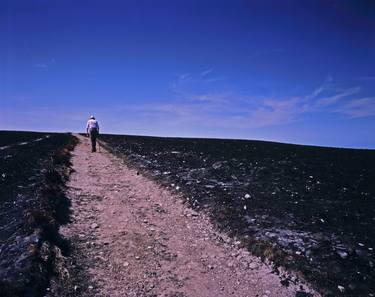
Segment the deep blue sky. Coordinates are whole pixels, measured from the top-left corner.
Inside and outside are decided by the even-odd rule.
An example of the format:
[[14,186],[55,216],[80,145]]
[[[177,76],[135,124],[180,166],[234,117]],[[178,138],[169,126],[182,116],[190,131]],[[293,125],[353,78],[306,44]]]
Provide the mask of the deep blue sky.
[[125,1],[104,0],[100,1],[0,0],[0,129],[56,131],[83,131],[88,115],[95,114],[105,133],[259,139],[330,146],[375,148],[375,0],[358,0],[229,1]]

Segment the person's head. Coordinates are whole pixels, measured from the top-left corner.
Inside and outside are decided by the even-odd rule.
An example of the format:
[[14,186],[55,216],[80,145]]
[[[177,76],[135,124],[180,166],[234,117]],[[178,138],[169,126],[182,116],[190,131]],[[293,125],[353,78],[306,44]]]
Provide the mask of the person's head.
[[90,119],[94,119],[96,118],[92,115],[91,114]]

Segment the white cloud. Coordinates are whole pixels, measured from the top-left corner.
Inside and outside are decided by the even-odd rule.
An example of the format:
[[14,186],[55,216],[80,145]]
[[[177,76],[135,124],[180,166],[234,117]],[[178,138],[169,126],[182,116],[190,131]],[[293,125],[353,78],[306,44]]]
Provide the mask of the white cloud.
[[315,89],[312,93],[305,96],[305,100],[315,99],[313,98],[315,98],[323,92],[325,88],[325,85],[323,84],[321,85]]
[[180,82],[183,81],[188,80],[191,76],[191,74],[189,73],[182,73],[184,74],[180,74],[178,78],[178,79]]
[[[269,98],[258,101],[258,108],[249,116],[260,126],[265,126],[289,123],[299,120],[305,115],[322,112],[331,113],[340,113],[351,116],[356,115],[357,117],[364,116],[373,115],[374,113],[370,111],[366,112],[358,108],[358,105],[362,106],[366,104],[371,105],[368,100],[359,101],[352,96],[357,94],[362,90],[358,86],[340,90],[334,88],[326,83],[324,84],[316,88],[312,93],[302,96],[284,99]],[[329,93],[329,95],[324,94]]]
[[205,77],[212,73],[213,71],[212,67],[211,69],[206,70],[200,73],[201,78],[202,77]]
[[48,65],[43,63],[39,63],[32,65],[37,68],[45,69],[48,68]]
[[344,104],[336,109],[336,112],[341,113],[347,115],[352,118],[360,118],[364,117],[375,116],[375,97],[367,97],[365,98],[361,98],[352,100]]
[[358,93],[362,90],[361,89],[360,87],[352,87],[354,88],[350,88],[337,93],[334,95],[327,97],[320,98],[316,103],[316,106],[319,107],[330,106],[337,103],[338,101],[351,95],[357,94]]
[[207,83],[206,79],[212,74],[212,70],[208,69],[196,75],[186,73],[179,75],[172,84],[172,91],[177,96],[174,100],[150,104],[138,105],[136,112],[143,122],[160,123],[167,123],[176,125],[208,127],[245,129],[259,127],[282,125],[302,120],[307,114],[312,115],[318,113],[342,114],[350,118],[370,116],[375,116],[375,99],[372,97],[357,99],[362,89],[358,86],[343,88],[329,76],[323,83],[315,88],[309,93],[303,95],[286,98],[266,97],[251,97],[239,95],[236,91],[223,88],[219,89],[215,85]]
[[215,82],[224,80],[224,77],[212,77],[211,75],[214,69],[208,69],[198,74],[185,73],[179,74],[176,78],[171,84],[171,90],[180,100],[185,101],[212,102],[223,103],[232,97],[231,92],[227,90],[223,90],[220,86],[215,85]]

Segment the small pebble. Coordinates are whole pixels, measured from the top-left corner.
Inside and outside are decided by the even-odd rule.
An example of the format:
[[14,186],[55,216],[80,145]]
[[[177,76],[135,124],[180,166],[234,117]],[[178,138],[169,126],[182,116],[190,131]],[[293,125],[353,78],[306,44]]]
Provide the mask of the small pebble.
[[93,229],[99,228],[99,225],[97,223],[93,223],[89,226]]
[[344,292],[345,291],[345,287],[344,287],[340,285],[338,285],[338,289],[340,292]]

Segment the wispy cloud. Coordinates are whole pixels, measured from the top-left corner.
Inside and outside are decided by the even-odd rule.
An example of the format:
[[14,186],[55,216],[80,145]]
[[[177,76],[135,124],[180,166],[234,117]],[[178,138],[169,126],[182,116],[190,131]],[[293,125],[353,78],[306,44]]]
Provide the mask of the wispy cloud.
[[157,126],[166,129],[172,125],[176,130],[188,127],[216,128],[245,129],[261,127],[282,125],[304,120],[306,115],[313,116],[321,113],[340,114],[349,118],[375,116],[375,97],[361,97],[362,88],[358,86],[344,87],[329,77],[309,92],[292,97],[256,97],[248,95],[240,95],[236,90],[222,87],[223,84],[208,83],[205,79],[213,75],[213,70],[209,69],[196,74],[186,73],[176,76],[171,89],[175,97],[169,100],[127,106],[122,112],[136,116],[136,121],[142,123],[141,126],[150,131]]
[[219,77],[210,77],[205,79],[204,81],[208,83],[213,83],[223,81],[227,78],[223,77],[221,77],[217,76]]
[[367,97],[365,98],[361,98],[352,100],[340,106],[336,109],[336,113],[337,112],[347,115],[352,118],[360,118],[364,117],[375,116],[375,97]]
[[[273,127],[303,121],[307,115],[311,117],[320,113],[339,114],[349,119],[375,116],[375,96],[361,96],[362,89],[358,86],[353,86],[344,88],[337,83],[325,80],[322,84],[318,85],[309,92],[297,96],[284,98],[268,97],[258,97],[241,95],[233,89],[229,90],[224,88],[219,90],[199,81],[200,74],[194,75],[187,72],[175,78],[172,96],[169,100],[155,100],[151,102],[123,104],[116,106],[96,106],[100,112],[94,113],[116,133],[132,133],[157,135],[201,136],[210,135],[210,130],[220,136],[221,131],[229,131],[230,135],[242,132],[246,134],[250,129],[262,127]],[[68,118],[74,127],[81,125],[82,120],[88,116],[87,108],[82,106],[75,111],[75,116]],[[36,112],[35,117],[39,114],[50,117],[49,115],[66,117],[67,111],[57,109],[52,113],[45,113],[42,109]],[[28,116],[25,118],[34,118],[34,116]]]
[[38,68],[44,69],[48,68],[48,65],[43,63],[36,63],[38,64],[34,64],[33,67]]
[[202,77],[205,77],[209,75],[209,74],[213,72],[213,71],[212,67],[211,69],[208,69],[200,73],[201,78]]
[[33,67],[41,69],[46,69],[50,67],[50,66],[56,62],[56,59],[53,57],[49,59],[48,62],[41,63],[37,63],[33,64]]
[[213,72],[212,68],[203,71],[197,74],[187,73],[183,73],[177,76],[175,80],[171,84],[171,88],[172,92],[176,94],[178,98],[184,101],[212,102],[222,102],[226,101],[226,98],[229,98],[230,92],[227,90],[223,90],[214,83],[225,78],[220,77],[216,77],[212,76]]
[[359,78],[359,80],[370,81],[371,81],[375,80],[375,75],[373,76],[364,76]]
[[361,91],[361,87],[357,86],[355,87],[349,88],[340,92],[328,97],[324,97],[317,100],[316,104],[315,104],[318,109],[320,107],[331,106],[335,104],[339,102],[338,101],[349,96],[357,94]]
[[261,126],[274,125],[288,123],[301,120],[305,114],[323,113],[339,113],[353,117],[354,113],[357,117],[366,116],[375,116],[374,108],[370,108],[367,112],[360,111],[358,105],[362,106],[371,104],[371,100],[358,101],[354,96],[359,94],[361,91],[361,87],[357,86],[344,89],[340,89],[336,88],[325,81],[323,84],[317,87],[310,93],[303,96],[298,96],[291,98],[283,99],[269,98],[258,101],[258,107],[251,114],[251,118],[256,119],[256,123]]
[[213,68],[209,69],[208,69],[200,73],[200,79],[202,82],[209,83],[213,83],[221,81],[224,81],[226,78],[222,76],[219,76],[215,75],[214,70]]
[[188,80],[191,76],[191,74],[189,73],[182,73],[184,74],[180,74],[178,78],[178,79],[180,82],[183,81]]

